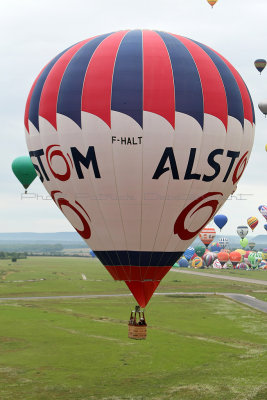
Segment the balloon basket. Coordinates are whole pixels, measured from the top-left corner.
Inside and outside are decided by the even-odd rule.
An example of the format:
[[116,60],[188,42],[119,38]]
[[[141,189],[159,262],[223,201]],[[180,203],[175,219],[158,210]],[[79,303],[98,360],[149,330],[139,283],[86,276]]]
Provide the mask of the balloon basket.
[[141,311],[139,306],[136,306],[134,311],[131,312],[130,319],[128,325],[128,338],[138,340],[142,340],[146,339],[147,333],[147,325],[145,320],[144,311]]

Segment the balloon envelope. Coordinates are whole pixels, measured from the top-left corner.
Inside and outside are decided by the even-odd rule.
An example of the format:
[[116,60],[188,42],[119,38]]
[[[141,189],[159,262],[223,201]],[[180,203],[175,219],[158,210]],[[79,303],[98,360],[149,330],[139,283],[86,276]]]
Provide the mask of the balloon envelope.
[[195,254],[196,252],[197,256],[202,257],[204,254],[206,250],[206,247],[204,246],[196,246],[195,249]]
[[229,254],[225,252],[221,251],[222,252],[219,252],[217,256],[218,260],[222,263],[226,263],[229,259]]
[[206,266],[210,266],[213,262],[215,259],[215,255],[211,252],[207,252],[205,255],[204,253],[203,260],[205,262]]
[[242,259],[242,255],[241,253],[237,251],[232,251],[234,252],[231,252],[229,256],[230,260],[233,264],[240,262]]
[[237,228],[237,232],[238,234],[241,238],[242,239],[246,237],[248,233],[248,227],[246,226],[238,226]]
[[258,209],[262,216],[267,220],[267,206],[263,205],[262,205],[258,207]]
[[114,278],[125,281],[141,307],[145,307],[161,280],[198,234],[210,221],[237,186],[249,158],[253,144],[255,119],[251,97],[241,77],[228,61],[208,47],[177,35],[156,31],[126,30],[102,35],[76,43],[51,60],[40,73],[32,86],[25,108],[26,141],[34,164],[42,181],[55,203]]
[[207,0],[207,1],[212,7],[216,4],[218,0]]
[[220,252],[222,248],[218,242],[216,243],[217,242],[213,242],[210,247],[210,251],[216,253]]
[[248,245],[251,251],[252,249],[253,251],[254,246],[255,248],[256,243],[254,242],[249,242]]
[[195,253],[195,249],[193,247],[189,247],[184,253],[183,256],[188,260],[190,260]]
[[188,260],[186,258],[182,258],[178,261],[178,265],[183,268],[187,268],[189,265]]
[[17,157],[12,163],[12,170],[15,175],[26,190],[37,176],[37,174],[30,157],[28,156],[20,156],[22,157]]
[[214,217],[214,223],[220,228],[218,229],[222,229],[226,224],[228,220],[227,216],[219,214]]
[[255,217],[251,217],[247,219],[247,222],[252,231],[255,229],[258,224],[258,219]]
[[267,114],[267,100],[262,100],[264,101],[261,101],[258,105],[259,108],[262,113],[266,116]]
[[214,228],[205,228],[199,233],[199,237],[203,244],[207,247],[213,240],[216,235],[216,232]]
[[193,268],[201,268],[203,265],[203,260],[199,257],[195,257],[192,262],[192,264],[191,264]]
[[261,73],[264,69],[266,66],[266,60],[264,59],[258,59],[256,60],[255,60],[254,64],[257,70]]
[[243,249],[244,248],[249,244],[247,243],[249,243],[247,238],[243,238],[245,239],[240,239],[240,243]]

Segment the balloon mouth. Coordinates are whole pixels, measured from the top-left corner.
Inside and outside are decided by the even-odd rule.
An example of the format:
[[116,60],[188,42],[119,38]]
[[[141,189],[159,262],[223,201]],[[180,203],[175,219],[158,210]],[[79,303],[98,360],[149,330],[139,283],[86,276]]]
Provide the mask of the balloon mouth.
[[137,266],[125,266],[120,265],[116,266],[104,266],[107,270],[115,280],[124,281],[135,298],[140,307],[145,308],[153,294],[157,288],[160,282],[172,267],[172,266],[143,267]]

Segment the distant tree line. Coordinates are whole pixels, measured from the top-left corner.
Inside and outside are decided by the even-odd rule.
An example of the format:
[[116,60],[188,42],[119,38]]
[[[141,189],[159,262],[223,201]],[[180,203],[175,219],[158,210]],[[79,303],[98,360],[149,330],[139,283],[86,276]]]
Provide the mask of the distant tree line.
[[20,243],[16,243],[12,244],[12,243],[5,244],[1,243],[0,246],[0,253],[7,252],[12,252],[33,253],[55,253],[60,252],[64,249],[62,244],[36,244]]
[[25,252],[21,253],[13,252],[8,252],[0,251],[0,259],[11,259],[13,263],[17,261],[17,259],[26,259],[27,257],[27,253]]

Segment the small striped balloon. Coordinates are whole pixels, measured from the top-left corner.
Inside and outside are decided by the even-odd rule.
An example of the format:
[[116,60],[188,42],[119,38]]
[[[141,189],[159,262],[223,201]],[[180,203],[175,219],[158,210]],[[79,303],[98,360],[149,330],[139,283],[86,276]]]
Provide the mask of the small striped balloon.
[[255,217],[251,217],[247,219],[247,222],[252,231],[255,229],[258,224],[258,219]]
[[254,64],[257,70],[261,73],[266,66],[266,60],[264,59],[259,59],[255,60]]

